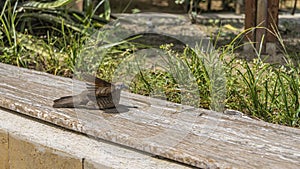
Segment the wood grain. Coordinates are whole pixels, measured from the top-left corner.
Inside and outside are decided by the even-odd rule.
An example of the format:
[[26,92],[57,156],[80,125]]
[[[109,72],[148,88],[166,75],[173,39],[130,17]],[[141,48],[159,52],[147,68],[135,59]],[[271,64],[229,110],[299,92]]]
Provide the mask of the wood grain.
[[[31,70],[16,67],[0,63],[0,106],[4,108],[12,110],[16,112],[28,115],[53,124],[125,146],[187,164],[193,166],[203,168],[297,168],[300,164],[300,129],[276,125],[237,116],[231,116],[203,109],[196,109],[186,106],[125,92],[121,93],[121,104],[126,105],[118,108],[121,113],[104,113],[99,110],[73,109],[58,109],[52,108],[53,100],[68,95],[79,93],[85,88],[84,82],[51,75]],[[128,110],[122,111],[126,106],[136,106],[139,108],[127,108]]]

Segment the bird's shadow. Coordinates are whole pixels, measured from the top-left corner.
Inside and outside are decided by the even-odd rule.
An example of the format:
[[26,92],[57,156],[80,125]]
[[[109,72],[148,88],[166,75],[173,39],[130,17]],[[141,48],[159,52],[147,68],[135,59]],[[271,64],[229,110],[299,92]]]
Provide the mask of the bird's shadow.
[[121,113],[125,113],[129,111],[131,107],[132,108],[139,108],[135,106],[128,106],[120,104],[119,105],[113,108],[105,109],[100,109],[105,113],[114,114]]
[[94,110],[99,110],[105,113],[113,114],[124,113],[128,112],[130,109],[131,108],[139,108],[136,106],[129,106],[121,104],[119,104],[115,107],[111,108],[101,109],[98,107],[90,106],[76,105],[72,107],[68,107],[71,108],[81,109]]

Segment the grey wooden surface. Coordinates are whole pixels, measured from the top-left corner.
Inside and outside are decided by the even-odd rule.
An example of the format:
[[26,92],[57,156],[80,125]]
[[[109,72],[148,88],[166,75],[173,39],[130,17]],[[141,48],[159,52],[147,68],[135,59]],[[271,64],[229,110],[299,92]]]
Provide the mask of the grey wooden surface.
[[122,107],[118,109],[121,113],[104,113],[99,110],[73,109],[58,109],[52,108],[53,100],[63,96],[79,93],[85,87],[84,83],[79,81],[21,68],[0,63],[0,107],[6,108],[22,114],[25,114],[56,125],[76,131],[88,134],[88,135],[135,149],[201,168],[298,168],[300,164],[300,129],[276,125],[237,116],[224,115],[224,114],[202,109],[194,109],[190,107],[125,92],[122,92],[121,103],[126,106],[136,106],[139,108],[131,108],[127,111]]
[[[96,140],[77,133],[72,132],[48,125],[10,112],[9,111],[0,109],[0,168],[3,169],[82,169],[127,169],[131,168],[146,169],[190,169],[190,167],[177,163],[173,163],[166,160],[152,157],[148,154],[139,152],[102,141]],[[80,163],[82,164],[81,168],[73,166]],[[3,151],[5,146],[9,150]],[[74,160],[65,160],[69,158]]]

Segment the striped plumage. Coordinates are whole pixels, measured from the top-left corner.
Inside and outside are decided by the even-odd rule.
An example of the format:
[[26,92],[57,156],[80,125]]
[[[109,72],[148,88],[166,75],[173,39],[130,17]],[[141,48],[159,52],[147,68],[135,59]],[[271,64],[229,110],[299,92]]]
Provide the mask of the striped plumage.
[[83,78],[87,83],[87,90],[85,90],[79,94],[74,96],[68,96],[59,98],[61,99],[54,100],[54,102],[53,107],[58,108],[72,108],[79,107],[77,108],[99,109],[104,109],[113,108],[117,105],[119,104],[120,98],[121,89],[125,86],[121,83],[112,84],[96,77],[86,74],[84,74]]

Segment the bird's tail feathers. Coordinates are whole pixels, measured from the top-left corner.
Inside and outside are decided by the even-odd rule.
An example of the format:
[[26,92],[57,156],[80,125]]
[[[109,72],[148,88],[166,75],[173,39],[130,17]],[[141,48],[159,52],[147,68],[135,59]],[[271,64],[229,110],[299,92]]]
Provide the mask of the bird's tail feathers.
[[74,108],[73,97],[71,96],[64,96],[66,97],[62,97],[58,99],[54,100],[54,102],[53,107],[56,108]]

